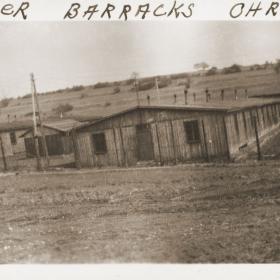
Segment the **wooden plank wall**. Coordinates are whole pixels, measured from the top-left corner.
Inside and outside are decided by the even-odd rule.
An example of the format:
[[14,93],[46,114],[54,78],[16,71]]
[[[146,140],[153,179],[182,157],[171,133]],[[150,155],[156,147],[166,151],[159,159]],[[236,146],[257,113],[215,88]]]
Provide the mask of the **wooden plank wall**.
[[[132,166],[137,164],[137,150],[136,125],[142,123],[150,123],[155,161],[163,163],[190,161],[196,159],[206,159],[208,154],[209,159],[227,157],[229,152],[232,156],[239,152],[244,146],[249,145],[255,141],[255,134],[252,116],[256,114],[260,137],[264,136],[280,123],[280,104],[274,104],[261,107],[234,112],[226,115],[218,112],[175,111],[145,110],[139,112],[135,111],[118,116],[110,118],[102,122],[95,124],[86,131],[78,134],[78,144],[82,166],[90,167],[95,166]],[[186,120],[199,120],[200,143],[191,144],[187,143],[186,135],[184,125]],[[103,154],[96,154],[92,142],[92,133],[104,132],[106,137],[107,153]],[[204,132],[201,124],[204,123]]]
[[251,109],[250,110],[234,112],[226,116],[226,123],[227,131],[229,138],[229,142],[230,152],[233,156],[241,150],[247,146],[255,142],[255,132],[253,122],[253,117],[255,114],[257,121],[257,125],[260,138],[264,136],[279,125],[280,121],[280,104],[271,104],[269,105],[265,105],[262,107]]
[[[4,132],[0,134],[2,135],[1,136],[4,149],[5,155],[6,156],[11,156],[13,155],[12,144],[11,144],[9,132]],[[2,158],[2,154],[0,151],[0,158]]]
[[107,129],[103,131],[97,131],[94,133],[100,132],[104,132],[106,141],[107,151],[105,154],[95,154],[94,147],[92,141],[92,132],[79,133],[77,137],[78,147],[80,154],[81,162],[82,166],[86,167],[90,167],[97,166],[95,167],[110,166],[130,166],[135,165],[137,161],[136,156],[136,131],[135,127],[126,127],[122,128],[115,128]]
[[[155,161],[163,163],[176,162],[182,162],[197,159],[203,159],[207,158],[207,151],[210,157],[226,157],[228,151],[227,146],[223,123],[223,114],[189,114],[191,116],[179,119],[154,121],[150,122]],[[90,167],[95,166],[132,166],[137,164],[137,150],[136,125],[132,125],[120,127],[110,127],[107,122],[103,127],[99,126],[95,129],[82,133],[78,133],[78,145],[82,166]],[[190,120],[199,120],[200,142],[192,144],[187,143],[186,135],[184,126],[184,122]],[[96,154],[92,142],[92,133],[97,133],[104,132],[106,137],[107,153],[103,154]],[[202,127],[202,121],[204,122],[205,132],[205,136]],[[142,119],[151,119],[151,115],[145,117]],[[117,122],[108,121],[114,126]],[[208,145],[206,150],[205,143]]]
[[19,130],[15,131],[17,142],[17,144],[16,145],[12,145],[13,154],[21,153],[25,153],[25,148],[24,139],[20,137],[25,131],[26,130]]
[[73,148],[73,144],[72,140],[70,136],[61,136],[63,149],[63,154],[65,154],[65,155],[73,153],[74,149]]

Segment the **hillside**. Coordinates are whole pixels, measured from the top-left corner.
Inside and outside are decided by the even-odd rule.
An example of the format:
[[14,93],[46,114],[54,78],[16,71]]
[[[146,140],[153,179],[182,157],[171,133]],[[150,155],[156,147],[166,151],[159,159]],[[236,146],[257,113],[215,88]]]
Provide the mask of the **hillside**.
[[[107,86],[100,88],[94,86],[78,87],[38,95],[42,112],[45,119],[58,115],[54,110],[57,106],[62,105],[69,104],[74,108],[66,114],[69,116],[78,116],[83,118],[101,116],[107,115],[127,108],[137,104],[135,91],[132,84],[125,82],[120,82],[114,85],[112,83]],[[241,102],[245,102],[245,89],[248,89],[248,96],[270,94],[274,94],[280,92],[280,74],[276,74],[271,66],[266,69],[254,70],[230,74],[225,74],[219,73],[211,76],[201,75],[192,75],[190,79],[190,87],[188,97],[188,104],[205,104],[205,89],[208,88],[211,94],[211,103],[220,103],[220,93],[221,89],[225,89],[225,99],[224,103],[237,105]],[[165,87],[160,89],[160,104],[174,104],[174,94],[176,94],[176,104],[184,104],[184,85],[186,81],[187,74],[178,74],[169,76],[161,77],[160,80],[169,80]],[[32,115],[32,107],[30,94],[16,99],[12,99],[6,107],[0,109],[0,122],[6,122],[9,114],[10,120],[18,119],[30,119]],[[148,104],[147,95],[149,95],[151,104],[158,104],[157,94],[154,88],[149,90],[144,90],[139,92],[141,104]],[[237,89],[238,95],[238,101],[234,100],[234,89]],[[193,93],[197,93],[195,102]],[[40,88],[39,80],[36,87]]]

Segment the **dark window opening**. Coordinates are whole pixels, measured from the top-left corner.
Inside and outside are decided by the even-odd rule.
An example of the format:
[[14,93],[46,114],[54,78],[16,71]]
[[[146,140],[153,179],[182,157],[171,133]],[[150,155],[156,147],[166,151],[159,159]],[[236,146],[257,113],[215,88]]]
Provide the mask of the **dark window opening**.
[[17,143],[16,135],[15,132],[10,132],[10,140],[12,145],[16,145]]
[[103,133],[99,133],[97,134],[93,134],[92,137],[93,143],[95,154],[105,154],[107,152],[107,148],[105,134]]
[[184,124],[186,136],[187,143],[199,143],[200,141],[199,125],[197,120],[193,120],[195,121],[188,121],[184,122]]

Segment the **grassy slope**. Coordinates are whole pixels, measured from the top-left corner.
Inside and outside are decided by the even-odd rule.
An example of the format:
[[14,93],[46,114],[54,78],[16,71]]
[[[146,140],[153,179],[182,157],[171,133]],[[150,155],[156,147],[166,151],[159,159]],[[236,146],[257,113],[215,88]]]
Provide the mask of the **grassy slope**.
[[[220,90],[224,87],[227,103],[236,105],[236,104],[244,101],[244,88],[248,88],[249,95],[260,94],[268,94],[275,93],[280,91],[280,77],[276,75],[272,69],[269,69],[225,75],[220,74],[213,76],[192,77],[189,99],[189,103],[193,103],[193,98],[192,93],[196,91],[197,97],[197,105],[205,102],[204,92],[207,87],[212,93],[212,102],[217,104]],[[113,94],[114,87],[110,87],[99,89],[93,89],[93,87],[86,87],[84,90],[75,92],[64,91],[60,93],[44,95],[40,95],[41,108],[46,118],[54,115],[52,109],[59,104],[71,103],[75,108],[70,114],[86,116],[102,116],[125,109],[136,104],[135,92],[131,91],[131,86],[121,86],[121,92],[117,94]],[[12,101],[8,107],[1,109],[0,121],[7,121],[7,113],[13,117],[16,113],[18,119],[26,118],[26,114],[32,112],[31,98],[26,99],[17,99]],[[184,80],[177,80],[173,80],[170,86],[160,90],[161,100],[161,104],[173,104],[173,95],[177,93],[177,104],[184,104],[184,97],[183,93],[184,87],[182,84]],[[156,104],[156,94],[155,90],[139,92],[142,100],[141,104],[147,104],[147,95],[150,94],[152,104]],[[239,89],[239,101],[233,101],[233,88]]]
[[0,178],[0,263],[28,262],[122,262],[280,262],[279,215],[280,196],[279,189],[279,163],[268,162],[254,165],[204,166],[195,165],[139,170],[125,170],[118,172],[106,171],[70,174],[36,175],[20,175]]

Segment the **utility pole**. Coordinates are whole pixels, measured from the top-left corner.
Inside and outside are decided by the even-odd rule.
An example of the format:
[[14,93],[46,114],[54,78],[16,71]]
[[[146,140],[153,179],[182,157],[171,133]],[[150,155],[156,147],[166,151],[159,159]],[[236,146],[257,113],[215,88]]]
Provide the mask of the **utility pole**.
[[205,93],[206,99],[206,103],[210,102],[209,101],[209,92],[208,88],[206,88]]
[[147,100],[149,106],[150,104],[150,97],[151,96],[147,95]]
[[185,105],[187,105],[188,104],[187,99],[188,89],[186,88],[185,87],[184,91]]
[[185,101],[185,105],[189,104],[188,103],[187,97],[188,93],[188,89],[190,88],[190,79],[188,76],[185,86],[184,93]]
[[222,89],[221,92],[221,100],[224,101],[224,89]]
[[50,162],[49,163],[49,158],[47,146],[46,140],[42,123],[40,110],[38,98],[35,81],[33,72],[32,74],[31,72],[31,76],[32,90],[33,88],[32,92],[34,93],[34,97],[36,102],[38,118],[39,122],[40,130],[42,138],[43,149],[44,151],[44,155],[46,159],[47,163],[47,167],[48,167]]
[[42,166],[41,161],[39,147],[38,134],[37,125],[36,112],[35,99],[35,95],[33,86],[32,81],[32,76],[31,78],[31,85],[32,101],[33,119],[33,137],[35,150],[36,156],[37,166],[37,170],[40,171],[42,170]]
[[238,98],[237,93],[237,89],[234,89],[234,99],[237,100]]

